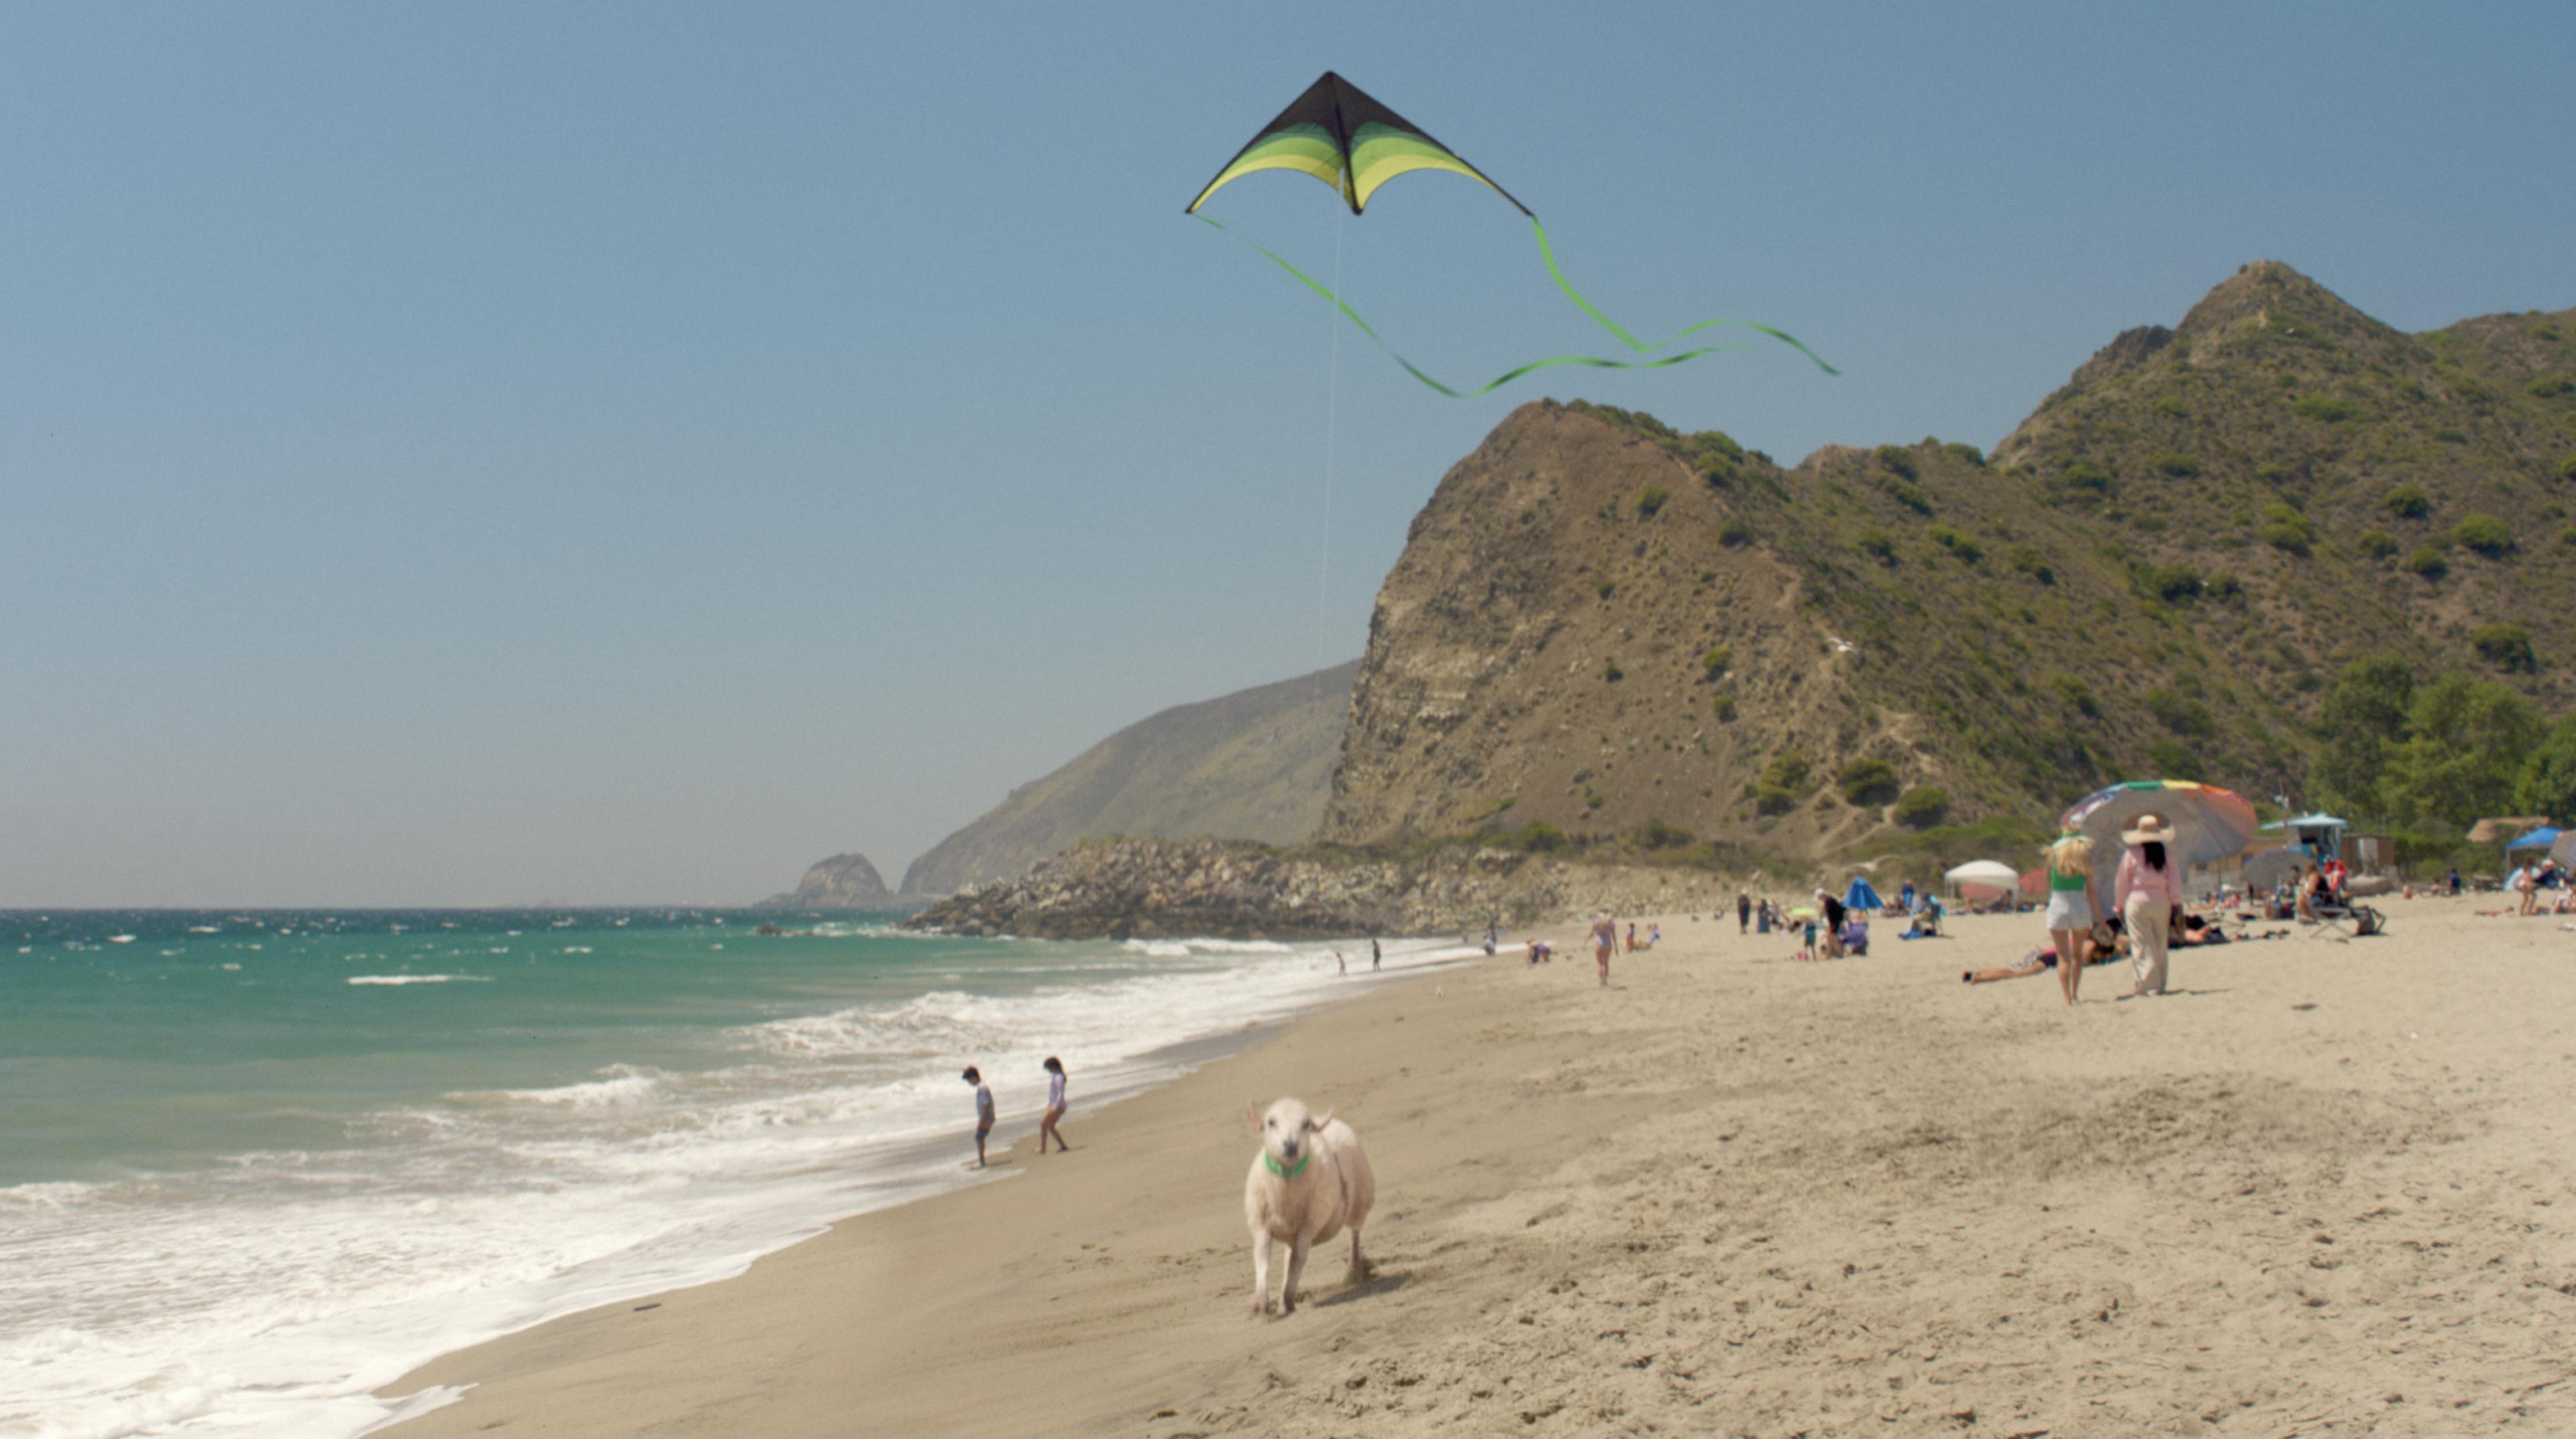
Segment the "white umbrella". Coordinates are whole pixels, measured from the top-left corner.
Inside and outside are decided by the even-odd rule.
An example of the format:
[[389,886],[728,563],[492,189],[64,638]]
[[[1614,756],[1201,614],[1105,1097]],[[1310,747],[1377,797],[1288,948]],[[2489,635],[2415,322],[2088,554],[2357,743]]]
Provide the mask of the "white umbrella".
[[2011,866],[1995,861],[1982,860],[1969,862],[1946,871],[1945,878],[1953,889],[1972,887],[1987,889],[2019,897],[2020,873]]

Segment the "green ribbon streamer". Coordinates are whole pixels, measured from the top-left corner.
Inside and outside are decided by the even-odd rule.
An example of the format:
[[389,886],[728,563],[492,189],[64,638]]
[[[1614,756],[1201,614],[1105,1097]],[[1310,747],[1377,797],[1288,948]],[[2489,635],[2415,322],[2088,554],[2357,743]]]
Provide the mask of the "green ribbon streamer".
[[1550,274],[1565,295],[1635,353],[1644,354],[1663,349],[1698,332],[1714,327],[1739,327],[1753,330],[1781,341],[1807,357],[1827,374],[1840,375],[1839,371],[1794,337],[1773,327],[1741,319],[1716,318],[1694,324],[1662,342],[1650,346],[1640,341],[1596,307],[1573,287],[1560,267],[1543,226],[1532,216],[1533,231]]
[[[1566,366],[1622,370],[1649,370],[1674,366],[1708,354],[1744,350],[1744,345],[1711,345],[1649,360],[1624,361],[1585,355],[1556,356],[1522,365],[1475,389],[1462,391],[1440,381],[1397,352],[1370,324],[1333,291],[1272,250],[1234,232],[1206,214],[1194,214],[1194,218],[1248,246],[1333,305],[1339,313],[1422,384],[1446,396],[1461,399],[1484,395],[1536,371]],[[1624,330],[1574,289],[1559,267],[1544,231],[1533,216],[1533,227],[1550,272],[1565,295],[1639,355],[1651,354],[1700,331],[1721,326],[1749,328],[1778,339],[1798,350],[1831,375],[1840,373],[1793,337],[1773,328],[1748,321],[1721,318],[1703,321],[1656,345],[1646,345]]]

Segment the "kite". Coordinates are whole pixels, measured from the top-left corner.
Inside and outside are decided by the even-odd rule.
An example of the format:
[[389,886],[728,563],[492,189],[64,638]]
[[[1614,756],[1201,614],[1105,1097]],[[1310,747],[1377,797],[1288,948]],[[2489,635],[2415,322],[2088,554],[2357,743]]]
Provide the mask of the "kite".
[[1486,394],[1536,370],[1570,365],[1612,369],[1659,369],[1740,345],[1710,345],[1668,355],[1656,354],[1688,337],[1719,326],[1749,329],[1789,344],[1830,375],[1840,373],[1801,342],[1782,331],[1750,321],[1721,318],[1699,322],[1656,344],[1642,342],[1579,293],[1566,277],[1535,213],[1463,157],[1332,71],[1326,72],[1239,151],[1192,200],[1184,212],[1229,235],[1234,233],[1199,210],[1219,189],[1243,176],[1271,169],[1307,174],[1333,188],[1357,217],[1381,187],[1401,175],[1425,169],[1452,172],[1482,183],[1529,218],[1544,262],[1559,289],[1636,356],[1656,358],[1617,360],[1586,356],[1559,356],[1518,366],[1478,389],[1461,392],[1430,376],[1388,345],[1377,331],[1333,291],[1276,253],[1240,235],[1235,236],[1322,297],[1417,380],[1452,399]]

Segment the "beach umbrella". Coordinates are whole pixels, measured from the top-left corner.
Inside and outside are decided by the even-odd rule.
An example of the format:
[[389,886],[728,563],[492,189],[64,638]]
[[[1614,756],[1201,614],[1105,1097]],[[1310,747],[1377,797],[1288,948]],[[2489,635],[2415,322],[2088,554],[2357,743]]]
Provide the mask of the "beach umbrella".
[[1945,878],[1951,886],[1965,895],[1973,891],[2002,895],[2019,893],[2021,876],[2013,867],[1996,861],[1981,860],[1966,863],[1946,871]]
[[2508,852],[2537,849],[2550,850],[2562,837],[2561,830],[2551,827],[2543,827],[2531,830],[2512,840],[2506,847]]
[[1875,911],[1882,907],[1882,899],[1865,877],[1855,876],[1851,881],[1844,900],[1847,907],[1854,911],[1866,912]]
[[1818,909],[1813,906],[1796,907],[1786,911],[1786,917],[1795,920],[1804,920],[1818,918]]
[[2147,780],[2118,783],[2082,798],[2061,817],[2061,829],[2082,832],[2093,844],[2097,888],[2108,903],[2124,845],[2121,835],[2138,819],[2151,813],[2162,818],[2173,837],[2166,842],[2170,861],[2182,867],[2216,864],[2239,855],[2260,828],[2251,801],[2228,789],[2186,781]]

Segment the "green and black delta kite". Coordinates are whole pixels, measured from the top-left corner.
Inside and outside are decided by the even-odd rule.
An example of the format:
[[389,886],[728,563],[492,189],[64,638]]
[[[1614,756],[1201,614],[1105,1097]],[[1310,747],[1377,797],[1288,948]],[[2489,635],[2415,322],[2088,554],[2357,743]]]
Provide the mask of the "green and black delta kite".
[[[1643,343],[1588,301],[1568,281],[1534,212],[1454,151],[1332,71],[1326,72],[1246,144],[1200,191],[1184,212],[1221,231],[1226,228],[1199,211],[1217,191],[1241,177],[1268,169],[1307,174],[1336,190],[1355,216],[1363,214],[1373,195],[1394,177],[1420,170],[1440,170],[1462,175],[1483,184],[1529,218],[1548,271],[1563,294],[1639,356],[1651,356],[1700,331],[1729,326],[1755,330],[1794,347],[1828,373],[1839,373],[1795,338],[1769,326],[1735,319],[1712,319],[1692,325],[1659,344]],[[1735,346],[1714,345],[1648,359],[1614,360],[1587,356],[1560,356],[1519,366],[1475,390],[1461,392],[1428,375],[1386,344],[1383,338],[1333,291],[1270,250],[1256,244],[1252,247],[1324,298],[1419,381],[1453,399],[1485,394],[1536,370],[1568,365],[1618,369],[1663,368]]]

